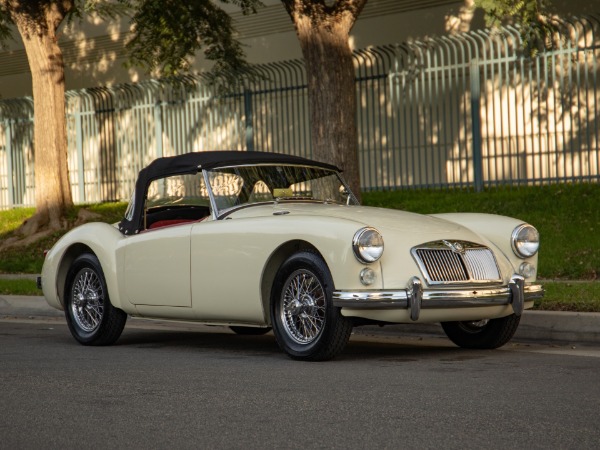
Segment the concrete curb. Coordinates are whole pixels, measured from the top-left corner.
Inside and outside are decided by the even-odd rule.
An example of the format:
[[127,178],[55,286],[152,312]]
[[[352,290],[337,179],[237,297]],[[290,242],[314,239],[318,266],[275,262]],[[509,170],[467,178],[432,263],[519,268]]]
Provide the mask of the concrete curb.
[[[555,312],[551,311],[525,311],[513,340],[520,341],[561,342],[593,343],[600,344],[600,313]],[[395,335],[400,336],[404,334],[445,336],[441,326],[437,324],[399,324],[397,325],[388,325],[384,327],[372,326],[356,327],[355,332],[359,334]]]
[[64,312],[51,307],[48,305],[43,296],[21,296],[5,295],[0,297],[0,317],[15,317],[19,318],[40,317],[64,317]]
[[24,279],[28,280],[35,281],[38,275],[36,274],[26,274],[21,273],[17,274],[0,274],[0,280],[19,280]]
[[[551,312],[547,311],[525,311],[522,317],[520,325],[513,340],[520,341],[563,342],[592,343],[600,343],[600,313]],[[37,317],[64,317],[64,313],[49,306],[42,296],[9,296],[0,296],[0,317],[32,318]],[[414,335],[435,335],[444,336],[443,330],[439,324],[399,324],[382,327],[374,326],[356,327],[354,333],[366,335],[384,335],[391,336]]]

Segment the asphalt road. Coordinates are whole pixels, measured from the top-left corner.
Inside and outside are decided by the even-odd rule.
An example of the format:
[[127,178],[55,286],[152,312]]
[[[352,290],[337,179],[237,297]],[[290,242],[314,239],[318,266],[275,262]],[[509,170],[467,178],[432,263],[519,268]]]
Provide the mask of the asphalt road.
[[238,337],[223,328],[130,321],[116,346],[100,348],[80,346],[72,339],[62,318],[47,318],[42,320],[0,319],[0,449],[39,448],[359,448],[530,448],[598,448],[600,437],[600,347],[511,344],[497,351],[475,351],[458,349],[443,338],[404,338],[354,335],[345,353],[333,362],[307,363],[292,361],[279,351],[271,334],[259,337]]

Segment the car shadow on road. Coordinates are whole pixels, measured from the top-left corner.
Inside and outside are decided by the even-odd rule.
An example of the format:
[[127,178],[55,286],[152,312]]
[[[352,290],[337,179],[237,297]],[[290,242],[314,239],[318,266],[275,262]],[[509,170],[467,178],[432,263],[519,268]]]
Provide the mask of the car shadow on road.
[[[226,353],[232,356],[259,356],[287,359],[286,355],[279,348],[272,332],[261,336],[243,336],[234,334],[225,327],[203,327],[196,331],[194,324],[175,329],[126,328],[122,336],[117,342],[116,346],[132,346],[142,349],[152,349],[185,352],[217,353],[222,356]],[[393,362],[406,362],[429,359],[456,361],[484,358],[490,352],[480,351],[471,351],[457,348],[447,340],[439,337],[393,336],[375,336],[353,335],[345,350],[333,361],[382,360]]]

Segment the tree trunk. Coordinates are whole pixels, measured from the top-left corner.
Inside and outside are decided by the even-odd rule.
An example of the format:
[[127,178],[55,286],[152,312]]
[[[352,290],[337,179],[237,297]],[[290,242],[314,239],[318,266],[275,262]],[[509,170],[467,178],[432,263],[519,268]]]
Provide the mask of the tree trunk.
[[31,235],[43,227],[54,230],[62,227],[66,209],[73,205],[68,176],[65,95],[64,63],[61,50],[57,42],[56,31],[65,14],[48,4],[36,10],[22,10],[12,11],[12,18],[18,29],[24,43],[32,77],[34,109],[35,189],[36,214],[24,224],[21,230],[25,235]]
[[311,127],[311,142],[314,159],[334,164],[341,168],[353,192],[360,200],[360,181],[358,151],[357,112],[354,65],[349,42],[349,33],[364,5],[366,0],[343,1],[339,0],[332,6],[326,6],[324,2],[304,0],[282,0],[294,24],[299,40],[306,66]]

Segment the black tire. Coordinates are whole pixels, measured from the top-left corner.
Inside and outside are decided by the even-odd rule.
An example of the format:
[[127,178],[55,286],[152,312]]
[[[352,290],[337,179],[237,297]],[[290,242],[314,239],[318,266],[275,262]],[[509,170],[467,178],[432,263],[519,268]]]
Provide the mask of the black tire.
[[255,327],[233,326],[228,327],[236,334],[241,335],[245,335],[249,336],[250,335],[254,336],[263,335],[271,331],[270,327],[265,328]]
[[113,344],[120,336],[124,328],[127,318],[127,314],[121,310],[112,306],[109,298],[105,280],[101,266],[96,256],[92,254],[82,254],[73,261],[68,273],[65,288],[65,314],[69,329],[74,338],[81,344],[99,346]]
[[446,322],[441,324],[444,331],[450,340],[460,347],[472,349],[493,349],[501,347],[511,340],[516,331],[520,321],[520,317],[513,314],[505,317],[483,321]]
[[352,329],[352,321],[341,315],[340,308],[334,307],[332,302],[333,282],[331,275],[324,261],[317,255],[311,252],[299,252],[289,257],[281,266],[276,276],[272,291],[270,313],[274,333],[279,347],[295,360],[320,361],[331,359],[343,351],[349,339]]

